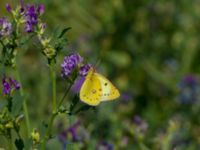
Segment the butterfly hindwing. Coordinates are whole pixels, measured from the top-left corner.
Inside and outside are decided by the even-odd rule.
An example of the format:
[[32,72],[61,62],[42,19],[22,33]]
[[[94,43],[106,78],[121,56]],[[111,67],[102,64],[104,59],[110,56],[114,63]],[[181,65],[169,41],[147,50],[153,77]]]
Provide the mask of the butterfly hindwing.
[[96,73],[95,72],[95,77],[96,75],[99,80],[101,85],[102,91],[102,96],[100,100],[100,101],[104,101],[113,100],[119,97],[120,96],[119,92],[116,88],[110,81],[100,74]]
[[100,102],[100,101],[102,94],[100,90],[97,90],[101,88],[101,85],[99,80],[96,75],[95,77],[94,75],[94,71],[92,70],[90,70],[81,88],[80,93],[80,97],[81,101],[82,101],[87,104],[94,106],[98,105]]

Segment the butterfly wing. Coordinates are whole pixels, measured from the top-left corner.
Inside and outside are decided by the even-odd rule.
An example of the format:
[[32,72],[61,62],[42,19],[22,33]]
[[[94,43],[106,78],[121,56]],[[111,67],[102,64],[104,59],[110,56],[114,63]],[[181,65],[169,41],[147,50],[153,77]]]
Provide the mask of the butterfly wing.
[[99,78],[98,79],[101,85],[101,89],[102,95],[100,99],[100,101],[104,101],[113,100],[119,97],[120,95],[119,91],[117,89],[110,81],[100,74],[96,73],[94,73],[95,78]]
[[99,104],[100,102],[101,96],[102,98],[102,92],[98,89],[101,89],[101,84],[99,78],[95,75],[94,74],[94,70],[92,67],[88,73],[88,75],[87,75],[85,80],[81,88],[80,93],[80,100],[89,105],[95,106]]

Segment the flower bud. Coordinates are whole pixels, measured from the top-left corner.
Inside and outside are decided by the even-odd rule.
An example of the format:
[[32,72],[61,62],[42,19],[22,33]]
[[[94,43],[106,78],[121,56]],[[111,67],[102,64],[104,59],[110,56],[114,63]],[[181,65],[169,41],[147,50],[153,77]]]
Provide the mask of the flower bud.
[[17,125],[21,125],[20,124],[24,118],[24,115],[23,114],[19,115],[16,119],[15,122]]
[[35,144],[39,143],[40,139],[40,135],[38,131],[37,132],[35,128],[34,130],[31,134],[31,138],[32,138],[34,144]]
[[10,129],[13,128],[13,123],[11,121],[9,122],[5,125],[5,127]]
[[43,50],[43,52],[45,55],[46,56],[48,57],[46,58],[52,59],[53,57],[54,55],[55,57],[56,51],[52,46],[49,46],[47,47]]

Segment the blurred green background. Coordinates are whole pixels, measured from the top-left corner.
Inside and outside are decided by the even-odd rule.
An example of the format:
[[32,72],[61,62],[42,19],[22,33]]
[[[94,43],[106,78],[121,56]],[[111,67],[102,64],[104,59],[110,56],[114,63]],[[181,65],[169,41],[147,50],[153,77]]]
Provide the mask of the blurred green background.
[[[73,52],[78,52],[86,59],[93,64],[100,58],[101,62],[97,67],[98,72],[104,75],[113,82],[120,91],[121,97],[116,101],[104,103],[97,107],[95,111],[90,110],[71,117],[70,122],[67,116],[60,117],[55,123],[55,134],[62,132],[62,129],[58,129],[58,124],[63,124],[63,130],[73,124],[76,120],[80,120],[80,126],[78,130],[78,136],[83,136],[85,140],[81,140],[67,144],[72,149],[86,149],[90,150],[101,147],[105,148],[106,144],[113,147],[113,149],[140,150],[196,150],[200,149],[200,119],[199,115],[200,111],[200,84],[199,80],[200,66],[199,53],[200,46],[199,42],[200,38],[199,34],[200,28],[200,0],[194,0],[171,1],[163,0],[91,0],[27,0],[26,2],[45,4],[46,10],[43,17],[47,25],[47,30],[48,34],[53,34],[58,27],[62,28],[69,27],[73,27],[66,35],[69,41],[67,47],[58,58],[57,65],[57,86],[58,100],[65,90],[66,86],[63,80],[60,76],[60,64],[63,60],[64,55]],[[25,90],[28,94],[28,103],[30,111],[31,121],[32,128],[39,128],[38,124],[46,119],[51,110],[51,89],[47,62],[36,47],[37,41],[29,43],[27,50],[23,50],[18,60]],[[49,142],[49,149],[62,148],[62,143],[56,138]],[[1,0],[0,11],[1,16],[8,15],[3,5],[7,2],[17,5],[18,1],[9,1]],[[66,139],[70,142],[70,137]],[[70,101],[70,97],[66,101]]]

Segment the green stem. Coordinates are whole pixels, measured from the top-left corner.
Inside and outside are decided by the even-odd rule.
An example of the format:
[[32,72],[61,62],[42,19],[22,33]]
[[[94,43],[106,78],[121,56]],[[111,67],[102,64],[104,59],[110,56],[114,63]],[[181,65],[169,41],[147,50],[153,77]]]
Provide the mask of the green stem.
[[12,140],[11,129],[9,132],[8,143],[9,141],[8,146],[9,150],[12,150],[13,149],[12,144]]
[[[52,114],[52,115],[49,121],[48,126],[44,139],[41,143],[41,150],[45,150],[46,143],[49,138],[53,124],[54,120],[59,113],[55,112],[53,113]],[[59,110],[59,109],[68,93],[69,93],[69,91],[71,88],[73,84],[74,83],[70,83],[70,84],[61,100],[59,104],[58,105],[58,110],[56,107],[56,111]]]
[[44,139],[41,144],[41,149],[44,150],[45,150],[46,143],[49,138],[49,134],[50,135],[54,120],[57,114],[56,111],[57,113],[57,106],[56,91],[56,74],[54,69],[54,65],[56,65],[52,62],[51,61],[49,68],[50,66],[50,73],[52,85],[52,106],[53,110],[50,120],[48,124],[48,126]]
[[30,123],[28,109],[26,101],[26,98],[23,97],[24,96],[24,92],[22,84],[19,73],[17,67],[16,69],[16,73],[17,79],[21,86],[20,89],[20,93],[23,98],[24,98],[23,106],[24,116],[25,114],[25,119],[27,131],[28,138],[30,135]]
[[50,66],[50,70],[52,85],[52,95],[53,99],[52,97],[53,112],[56,112],[57,111],[57,107],[56,92],[56,74],[54,68],[54,64],[51,63]]
[[71,88],[73,84],[74,83],[70,83],[69,87],[67,88],[61,100],[60,99],[60,103],[58,105],[58,109],[59,109],[63,102],[68,93]]
[[44,139],[41,144],[41,150],[45,150],[47,148],[45,148],[47,140],[48,140],[50,135],[54,120],[57,115],[57,113],[56,113],[52,114],[52,115],[50,119],[46,133]]

